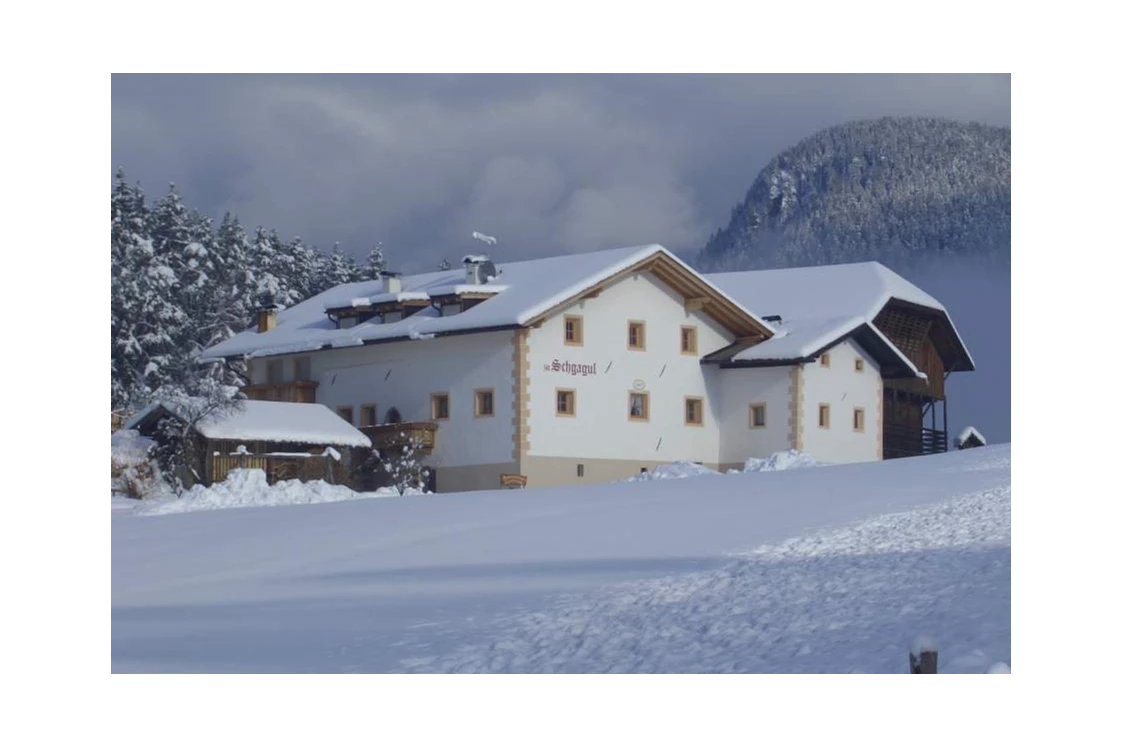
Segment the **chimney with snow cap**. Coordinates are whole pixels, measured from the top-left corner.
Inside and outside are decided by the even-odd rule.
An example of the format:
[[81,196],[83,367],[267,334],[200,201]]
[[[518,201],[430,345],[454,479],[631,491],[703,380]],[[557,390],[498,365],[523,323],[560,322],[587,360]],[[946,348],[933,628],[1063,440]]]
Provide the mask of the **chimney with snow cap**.
[[498,273],[493,263],[487,255],[482,254],[480,255],[466,255],[462,260],[465,266],[465,282],[469,285],[479,285],[487,283],[489,279],[496,277]]
[[258,309],[257,316],[257,329],[258,333],[263,333],[275,329],[277,320],[277,314],[280,309],[274,302],[272,293],[263,295],[262,300],[262,306]]
[[382,293],[399,293],[402,291],[400,273],[385,270],[381,270],[380,274],[382,281]]

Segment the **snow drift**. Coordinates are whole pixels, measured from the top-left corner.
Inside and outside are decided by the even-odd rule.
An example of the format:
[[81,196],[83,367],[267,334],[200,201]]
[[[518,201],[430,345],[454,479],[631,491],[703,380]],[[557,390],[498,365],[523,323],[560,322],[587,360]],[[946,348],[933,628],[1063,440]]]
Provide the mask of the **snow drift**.
[[[180,496],[168,495],[140,503],[133,512],[138,515],[158,515],[237,508],[327,503],[374,497],[399,496],[398,492],[391,487],[368,493],[358,493],[345,486],[331,484],[321,480],[305,482],[297,480],[284,480],[269,486],[264,470],[258,469],[233,469],[224,482],[208,486],[196,485]],[[406,496],[422,493],[407,489]]]

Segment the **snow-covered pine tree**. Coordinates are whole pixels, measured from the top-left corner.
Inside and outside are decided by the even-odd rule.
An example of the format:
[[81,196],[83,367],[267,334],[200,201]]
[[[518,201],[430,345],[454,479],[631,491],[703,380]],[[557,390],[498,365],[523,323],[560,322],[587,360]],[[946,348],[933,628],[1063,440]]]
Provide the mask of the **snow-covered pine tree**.
[[404,495],[407,490],[425,491],[430,469],[422,463],[420,450],[422,446],[421,442],[415,438],[411,437],[405,443],[401,449],[393,451],[385,450],[380,456],[382,467],[391,479],[399,495]]
[[342,284],[356,282],[364,279],[364,272],[351,257],[342,253],[338,243],[336,242],[331,253],[322,265],[321,272],[317,280],[313,293],[318,293]]
[[126,185],[123,174],[119,173],[113,197],[111,239],[113,268],[111,298],[113,324],[111,400],[114,408],[128,408],[142,402],[157,388],[175,380],[182,368],[183,355],[179,336],[188,318],[177,302],[176,293],[178,286],[176,273],[157,252],[150,231],[150,220],[141,191]]
[[386,263],[382,247],[382,242],[377,242],[368,255],[365,271],[365,279],[374,280],[378,280],[382,271],[386,269]]

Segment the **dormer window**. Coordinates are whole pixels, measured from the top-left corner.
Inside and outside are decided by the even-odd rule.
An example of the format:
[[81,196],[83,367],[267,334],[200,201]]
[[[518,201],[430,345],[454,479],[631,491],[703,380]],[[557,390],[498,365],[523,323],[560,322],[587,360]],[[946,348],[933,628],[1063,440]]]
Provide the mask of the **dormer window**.
[[400,321],[403,319],[403,315],[401,311],[394,311],[385,313],[382,318],[383,323],[391,323]]
[[463,305],[460,303],[447,303],[440,306],[440,316],[445,317],[461,313],[463,310]]
[[340,329],[345,329],[352,328],[356,326],[358,322],[358,318],[353,316],[349,316],[347,317],[341,317],[339,320],[339,325]]

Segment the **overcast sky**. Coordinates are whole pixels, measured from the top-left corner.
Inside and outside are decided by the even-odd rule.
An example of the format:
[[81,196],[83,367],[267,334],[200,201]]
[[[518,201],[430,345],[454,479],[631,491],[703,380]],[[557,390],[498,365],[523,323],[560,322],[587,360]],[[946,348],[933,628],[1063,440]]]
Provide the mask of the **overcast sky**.
[[187,204],[217,219],[230,210],[250,229],[259,224],[327,250],[336,242],[358,259],[380,240],[393,268],[412,272],[483,247],[470,238],[473,230],[498,237],[499,243],[488,251],[499,261],[655,242],[680,251],[698,249],[712,232],[725,224],[760,169],[779,151],[822,128],[851,120],[893,115],[924,115],[1010,126],[1010,76],[1004,75],[716,75],[547,76],[537,75],[411,76],[403,75],[286,76],[278,75],[114,75],[112,79],[112,161],[154,201],[174,182]]

